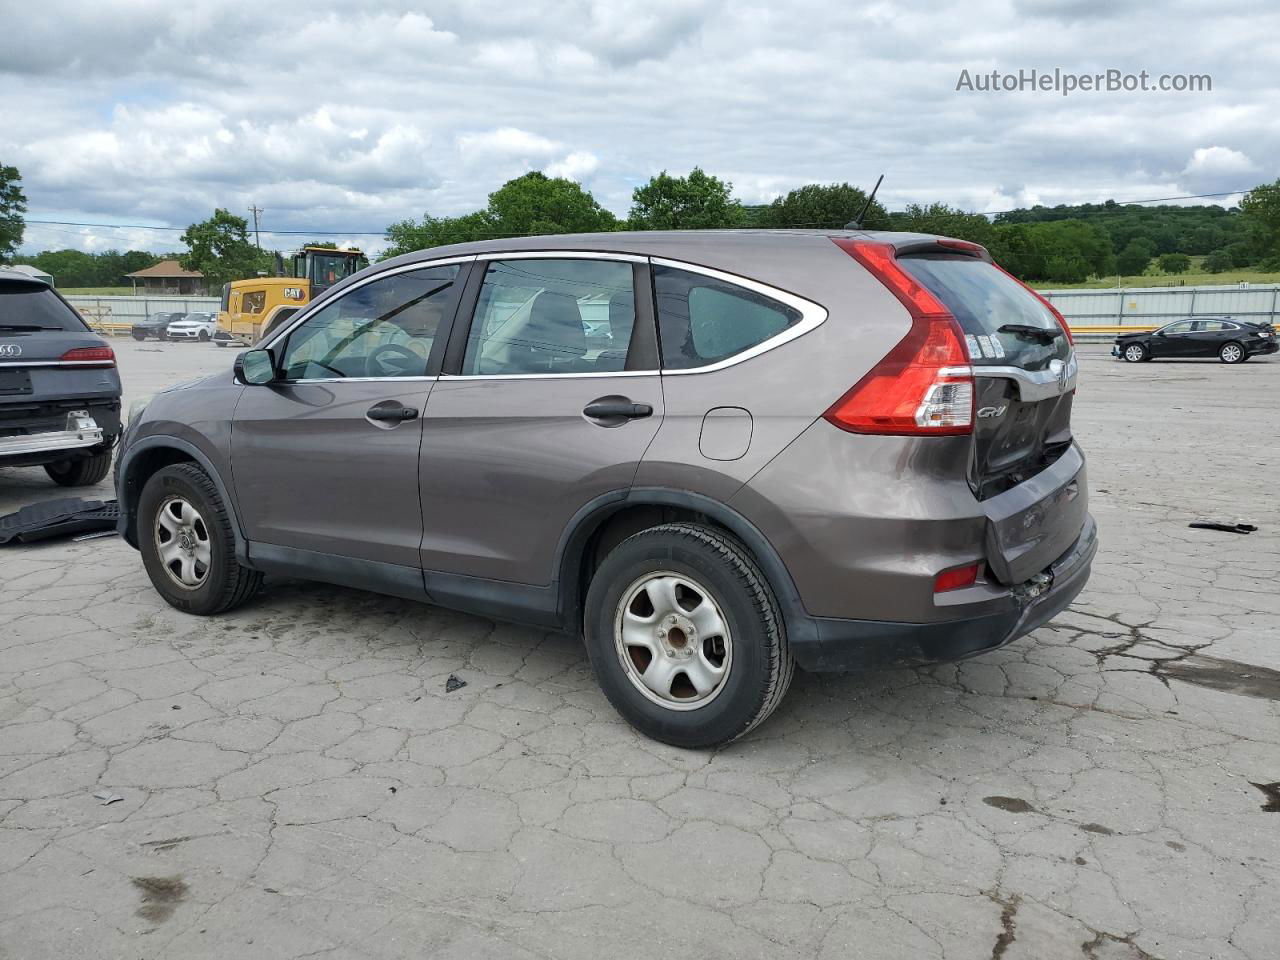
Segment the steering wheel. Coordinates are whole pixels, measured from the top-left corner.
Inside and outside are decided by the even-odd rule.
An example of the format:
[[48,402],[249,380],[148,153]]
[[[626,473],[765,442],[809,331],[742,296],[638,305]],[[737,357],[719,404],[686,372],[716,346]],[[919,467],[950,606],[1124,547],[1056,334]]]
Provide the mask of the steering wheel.
[[366,359],[366,375],[372,377],[385,377],[416,376],[425,374],[425,360],[421,355],[406,347],[398,344],[384,344],[374,349]]

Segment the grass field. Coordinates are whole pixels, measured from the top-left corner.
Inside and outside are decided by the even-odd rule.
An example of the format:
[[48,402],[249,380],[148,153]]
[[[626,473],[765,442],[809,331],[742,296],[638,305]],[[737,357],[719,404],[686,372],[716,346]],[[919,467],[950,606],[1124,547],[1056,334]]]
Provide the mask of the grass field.
[[1191,269],[1184,274],[1165,274],[1153,270],[1144,275],[1120,277],[1118,285],[1116,277],[1093,279],[1080,283],[1071,284],[1046,281],[1034,284],[1036,288],[1057,290],[1064,289],[1096,289],[1122,287],[1167,287],[1217,285],[1233,285],[1243,282],[1254,284],[1280,284],[1280,272],[1262,272],[1252,269],[1238,269],[1215,274],[1203,271],[1202,266],[1203,257],[1193,257]]

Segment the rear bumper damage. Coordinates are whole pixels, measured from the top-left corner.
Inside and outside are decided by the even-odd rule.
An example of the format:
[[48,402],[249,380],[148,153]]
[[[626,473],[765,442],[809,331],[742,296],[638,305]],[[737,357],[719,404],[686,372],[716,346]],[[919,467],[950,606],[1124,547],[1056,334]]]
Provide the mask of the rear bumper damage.
[[914,623],[826,618],[813,618],[812,639],[792,643],[792,652],[801,666],[810,671],[844,671],[899,662],[958,660],[1006,645],[1050,621],[1071,603],[1086,585],[1098,544],[1096,523],[1089,514],[1077,539],[1053,564],[1011,589],[1006,609],[991,614],[929,623]]
[[39,465],[63,459],[82,456],[114,442],[120,431],[119,403],[85,402],[78,406],[60,402],[43,406],[26,417],[7,416],[0,419],[0,465],[7,466]]

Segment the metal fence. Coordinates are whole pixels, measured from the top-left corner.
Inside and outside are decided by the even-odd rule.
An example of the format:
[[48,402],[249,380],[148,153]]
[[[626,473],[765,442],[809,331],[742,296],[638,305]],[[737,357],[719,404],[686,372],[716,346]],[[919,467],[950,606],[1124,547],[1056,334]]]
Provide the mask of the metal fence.
[[67,301],[91,323],[98,322],[131,323],[155,313],[168,312],[178,313],[205,312],[218,313],[221,300],[217,297],[184,297],[180,296],[162,297],[136,296],[66,296]]
[[1155,327],[1179,319],[1198,316],[1227,317],[1252,321],[1267,321],[1280,326],[1280,285],[1232,285],[1143,288],[1048,290],[1039,291],[1063,314],[1071,327],[1114,326],[1140,326]]

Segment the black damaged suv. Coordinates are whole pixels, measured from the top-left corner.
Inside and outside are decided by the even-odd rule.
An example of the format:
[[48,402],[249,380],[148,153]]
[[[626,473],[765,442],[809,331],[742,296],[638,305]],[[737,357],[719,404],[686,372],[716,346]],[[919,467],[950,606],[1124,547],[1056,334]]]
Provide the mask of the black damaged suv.
[[46,283],[0,267],[0,466],[43,466],[51,479],[63,486],[88,486],[104,480],[110,469],[112,449],[121,432],[121,385],[112,349],[101,336],[91,331],[71,306]]

